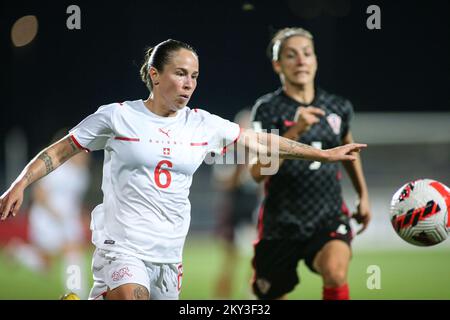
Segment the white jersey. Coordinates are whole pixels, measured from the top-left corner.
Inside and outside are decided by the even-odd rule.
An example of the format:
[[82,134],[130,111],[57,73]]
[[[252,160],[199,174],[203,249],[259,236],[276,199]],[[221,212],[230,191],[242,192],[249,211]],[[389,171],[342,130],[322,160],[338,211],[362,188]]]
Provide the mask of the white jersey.
[[240,130],[238,125],[202,110],[185,107],[177,112],[175,117],[161,117],[151,112],[141,100],[112,104],[100,107],[96,113],[92,114],[71,130],[73,140],[80,146],[90,151],[105,149],[102,189],[104,196],[103,203],[95,208],[92,214],[91,228],[93,232],[93,242],[98,248],[131,254],[143,260],[152,262],[173,263],[181,262],[183,246],[190,222],[190,203],[188,197],[193,175],[209,152],[219,153],[228,144],[237,140]]

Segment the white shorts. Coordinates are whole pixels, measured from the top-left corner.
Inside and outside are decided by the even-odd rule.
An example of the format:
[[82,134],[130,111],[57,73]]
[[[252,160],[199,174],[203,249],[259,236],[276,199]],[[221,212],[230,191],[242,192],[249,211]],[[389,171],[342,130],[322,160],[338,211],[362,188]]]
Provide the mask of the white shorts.
[[150,300],[178,300],[182,281],[182,263],[154,263],[146,262],[130,255],[96,248],[94,253],[92,263],[92,267],[94,283],[89,296],[89,300],[103,299],[108,289],[112,290],[122,285],[130,283],[135,283],[146,287],[150,295]]

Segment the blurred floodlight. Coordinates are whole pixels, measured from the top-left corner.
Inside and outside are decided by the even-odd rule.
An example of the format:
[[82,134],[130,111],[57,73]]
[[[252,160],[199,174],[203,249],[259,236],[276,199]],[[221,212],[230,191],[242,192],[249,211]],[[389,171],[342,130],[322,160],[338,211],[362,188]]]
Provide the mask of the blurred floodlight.
[[35,15],[29,15],[28,16],[24,16],[17,20],[14,24],[11,30],[11,37],[13,44],[17,47],[21,47],[26,45],[30,43],[35,37],[38,31],[38,21]]
[[252,11],[256,8],[255,7],[252,3],[248,2],[244,2],[242,6],[242,10],[245,11]]

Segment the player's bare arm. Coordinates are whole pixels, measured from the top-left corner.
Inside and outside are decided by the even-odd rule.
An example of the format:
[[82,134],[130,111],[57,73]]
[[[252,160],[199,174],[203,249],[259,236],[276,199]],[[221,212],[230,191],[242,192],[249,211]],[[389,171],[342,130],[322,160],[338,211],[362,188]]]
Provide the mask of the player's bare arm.
[[298,159],[325,162],[348,161],[355,161],[357,157],[355,153],[366,147],[366,144],[353,143],[326,150],[321,150],[286,138],[271,134],[265,133],[258,133],[251,130],[244,130],[241,135],[238,142],[243,144],[250,149],[250,151],[259,155],[264,155],[268,157],[278,157],[282,159]]
[[23,201],[23,192],[29,185],[48,174],[57,168],[70,158],[81,151],[69,135],[43,150],[35,157],[28,164],[6,192],[0,197],[0,212],[1,220],[5,220],[7,217],[16,215]]
[[[344,162],[343,165],[351,180],[356,192],[358,193],[359,199],[357,207],[357,212],[352,216],[358,223],[362,224],[362,228],[358,231],[358,235],[367,228],[371,218],[371,211],[370,206],[369,195],[367,186],[362,167],[362,163],[360,155],[356,155],[356,160],[352,162]],[[343,142],[344,144],[353,143],[353,137],[351,132],[349,131],[347,135],[344,137]]]
[[[310,107],[298,107],[294,119],[295,124],[286,131],[283,135],[283,137],[292,140],[296,141],[314,125],[320,121],[320,117],[324,116],[325,112],[321,109],[316,107],[308,106]],[[251,174],[255,181],[260,182],[268,177],[267,175],[262,175],[261,172],[262,172],[261,168],[268,167],[275,165],[279,168],[282,164],[285,158],[280,158],[276,164],[272,163],[264,164],[259,161],[251,165],[250,170]]]

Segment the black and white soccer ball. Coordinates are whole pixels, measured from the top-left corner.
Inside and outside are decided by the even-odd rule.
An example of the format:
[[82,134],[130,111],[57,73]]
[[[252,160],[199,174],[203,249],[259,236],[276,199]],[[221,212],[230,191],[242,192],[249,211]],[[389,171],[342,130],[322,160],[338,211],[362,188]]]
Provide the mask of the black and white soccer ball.
[[394,195],[391,202],[390,216],[392,225],[397,234],[403,239],[409,243],[419,246],[430,246],[438,244],[447,239],[450,231],[450,223],[448,219],[448,213],[450,205],[450,189],[443,184],[437,181],[429,179],[421,179],[404,184]]

